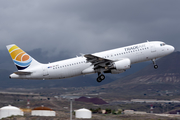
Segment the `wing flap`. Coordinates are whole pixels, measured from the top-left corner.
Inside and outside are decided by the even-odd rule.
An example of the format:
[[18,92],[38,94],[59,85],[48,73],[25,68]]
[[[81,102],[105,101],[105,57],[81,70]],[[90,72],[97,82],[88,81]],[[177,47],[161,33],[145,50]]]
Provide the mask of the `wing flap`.
[[83,56],[86,57],[88,62],[90,62],[94,65],[94,69],[103,68],[107,67],[109,65],[113,62],[114,62],[114,61],[100,57],[90,54],[87,54]]
[[93,64],[100,63],[104,62],[102,63],[107,62],[111,62],[113,61],[100,57],[90,54],[87,54],[83,56],[86,57],[88,62],[91,62]]

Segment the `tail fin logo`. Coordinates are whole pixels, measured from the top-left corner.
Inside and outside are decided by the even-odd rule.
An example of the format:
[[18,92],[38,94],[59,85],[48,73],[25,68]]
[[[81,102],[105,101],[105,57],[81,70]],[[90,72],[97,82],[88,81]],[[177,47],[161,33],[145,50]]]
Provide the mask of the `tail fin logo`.
[[22,50],[18,47],[15,45],[13,45],[10,49],[9,47],[9,52],[14,62],[18,69],[18,70],[22,70],[28,67],[29,67],[30,63],[31,65],[32,59],[32,58]]

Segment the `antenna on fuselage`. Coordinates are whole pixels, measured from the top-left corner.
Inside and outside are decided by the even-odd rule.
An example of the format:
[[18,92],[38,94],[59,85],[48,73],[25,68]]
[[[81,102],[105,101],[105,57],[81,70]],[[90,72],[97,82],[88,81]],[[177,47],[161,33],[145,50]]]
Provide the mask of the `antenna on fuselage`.
[[149,42],[148,39],[147,42]]

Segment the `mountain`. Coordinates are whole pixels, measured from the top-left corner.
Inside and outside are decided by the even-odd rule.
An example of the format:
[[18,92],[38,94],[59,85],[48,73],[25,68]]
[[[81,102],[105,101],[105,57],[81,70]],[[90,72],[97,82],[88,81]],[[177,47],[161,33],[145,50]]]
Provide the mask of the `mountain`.
[[109,104],[100,98],[91,98],[83,97],[79,97],[81,98],[75,99],[75,101],[88,102],[95,104],[101,105],[104,104]]
[[101,86],[102,87],[107,89],[107,91],[111,91],[116,92],[120,90],[122,91],[124,90],[138,93],[139,92],[145,92],[154,90],[155,91],[163,91],[161,90],[167,91],[169,90],[174,91],[178,91],[179,94],[180,84],[180,52],[175,52],[171,54],[160,59],[158,59],[156,63],[159,65],[158,69],[154,69],[153,64],[151,64],[139,71],[133,74],[123,78],[117,80],[105,85]]
[[0,70],[0,88],[4,89],[5,88],[38,88],[42,87],[45,88],[50,88],[67,87],[82,87],[93,86],[97,86],[109,83],[113,81],[111,78],[107,77],[107,80],[103,83],[97,83],[95,78],[94,80],[95,75],[87,76],[86,77],[82,76],[71,78],[59,80],[32,80],[14,79],[10,79],[9,76],[13,71],[7,70]]
[[[47,88],[60,87],[81,87],[94,86],[98,86],[110,83],[111,82],[118,79],[133,73],[143,68],[149,64],[149,62],[146,62],[133,65],[133,68],[128,70],[125,72],[121,74],[114,75],[108,74],[104,74],[106,75],[106,79],[100,83],[97,83],[96,78],[97,78],[97,74],[82,76],[65,79],[59,80],[25,80],[13,79],[9,79],[9,75],[15,71],[17,71],[9,54],[7,50],[0,50],[1,55],[0,62],[0,88],[9,88],[13,87],[18,88],[16,87],[23,88],[38,88],[43,87]],[[40,49],[35,49],[33,50],[28,52],[26,52],[38,61],[44,63],[52,62],[61,60],[65,59],[70,58],[67,54],[69,53],[65,51],[60,51],[57,55],[51,56],[50,57],[47,53],[47,51],[43,51]]]
[[169,83],[180,84],[180,52],[175,52],[171,54],[158,60],[157,63],[159,67],[158,69],[154,69],[153,64],[151,64],[143,69],[134,74],[127,77],[122,80],[119,80],[124,84],[141,83],[147,84],[154,83]]

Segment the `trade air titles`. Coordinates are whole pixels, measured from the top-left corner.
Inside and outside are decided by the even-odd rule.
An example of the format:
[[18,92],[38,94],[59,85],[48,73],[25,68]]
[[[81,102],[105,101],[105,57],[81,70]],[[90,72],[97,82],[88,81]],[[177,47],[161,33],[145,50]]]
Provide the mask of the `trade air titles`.
[[146,44],[142,45],[138,45],[125,48],[124,47],[125,51],[129,51],[139,49],[147,47],[144,45]]

